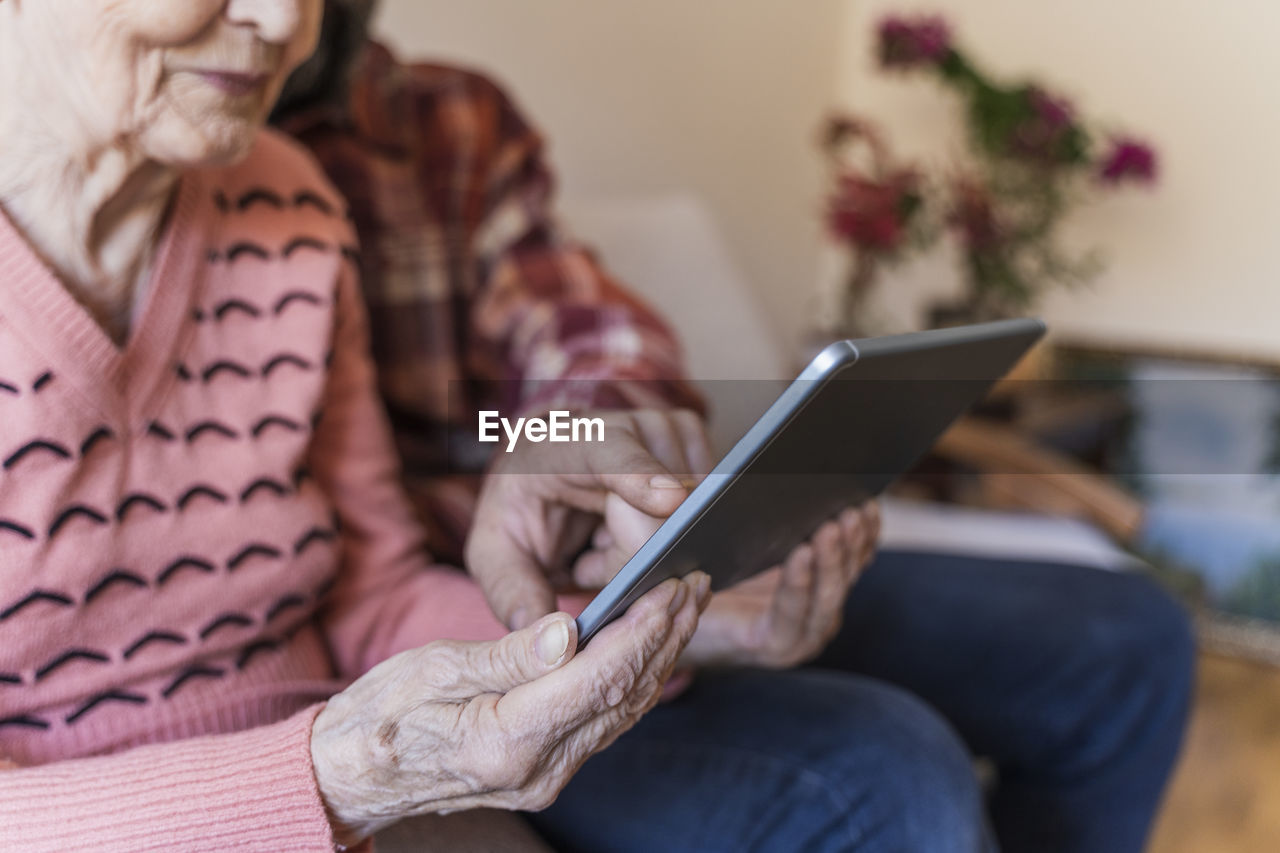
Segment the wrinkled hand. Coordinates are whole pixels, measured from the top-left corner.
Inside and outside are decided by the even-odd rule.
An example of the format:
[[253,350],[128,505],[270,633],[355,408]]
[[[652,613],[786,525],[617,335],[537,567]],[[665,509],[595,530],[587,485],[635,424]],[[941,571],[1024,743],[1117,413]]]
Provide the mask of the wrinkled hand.
[[649,592],[576,655],[576,624],[566,613],[551,614],[528,628],[491,643],[436,642],[385,661],[328,702],[313,726],[311,751],[317,782],[340,843],[353,844],[405,817],[486,807],[520,810],[545,809],[586,759],[612,742],[658,701],[661,691],[710,596],[708,576],[698,573],[682,581],[670,580]]
[[825,523],[808,542],[797,547],[782,564],[713,596],[681,664],[687,666],[734,665],[787,668],[803,663],[818,655],[841,628],[845,601],[851,588],[874,555],[880,524],[878,505],[872,501],[861,508],[848,508],[835,520]]
[[499,452],[482,488],[464,560],[498,618],[513,629],[522,628],[555,608],[554,590],[571,584],[570,574],[583,566],[570,565],[589,545],[596,543],[583,557],[588,573],[599,574],[597,563],[618,569],[630,554],[623,555],[614,544],[623,538],[609,533],[605,510],[611,496],[650,518],[666,518],[688,496],[681,480],[706,476],[714,463],[703,420],[694,412],[678,410],[645,410],[641,411],[590,413],[605,420],[605,442],[560,444],[521,442],[511,454]]

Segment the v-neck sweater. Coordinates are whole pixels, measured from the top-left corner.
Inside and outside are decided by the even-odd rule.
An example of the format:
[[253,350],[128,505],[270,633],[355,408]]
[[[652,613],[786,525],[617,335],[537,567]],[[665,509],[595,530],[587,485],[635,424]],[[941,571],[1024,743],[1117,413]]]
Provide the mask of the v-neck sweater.
[[192,171],[183,176],[133,334],[121,351],[68,292],[9,220],[0,213],[0,755],[24,769],[0,772],[0,848],[34,850],[215,850],[237,845],[278,851],[331,849],[333,841],[310,763],[309,732],[324,699],[384,658],[439,638],[486,639],[504,634],[474,585],[456,570],[431,565],[420,530],[398,486],[399,469],[377,394],[355,261],[356,246],[344,203],[305,153],[283,138],[264,131],[247,160],[231,167]]

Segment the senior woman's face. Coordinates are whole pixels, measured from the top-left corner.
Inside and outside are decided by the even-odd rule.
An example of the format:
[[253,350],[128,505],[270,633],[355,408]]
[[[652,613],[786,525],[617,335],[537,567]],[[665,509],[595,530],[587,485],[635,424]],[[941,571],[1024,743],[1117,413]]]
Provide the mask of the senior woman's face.
[[83,136],[88,144],[123,143],[148,158],[167,163],[190,165],[232,160],[244,153],[267,116],[289,73],[314,50],[322,12],[322,0],[0,0],[0,22],[19,28],[16,34],[27,64],[23,75],[38,75],[45,100],[41,110],[59,115],[60,131]]

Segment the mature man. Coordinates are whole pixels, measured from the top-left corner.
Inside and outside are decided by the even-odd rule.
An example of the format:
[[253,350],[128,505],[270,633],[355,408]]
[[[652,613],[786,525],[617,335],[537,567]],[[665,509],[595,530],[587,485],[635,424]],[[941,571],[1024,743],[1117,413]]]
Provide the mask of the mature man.
[[[1192,644],[1185,616],[1166,596],[1139,578],[1072,567],[886,552],[868,571],[842,606],[843,628],[807,669],[779,671],[823,644],[793,645],[806,654],[769,654],[766,642],[709,660],[754,666],[703,671],[686,694],[652,712],[637,728],[587,764],[551,809],[530,819],[559,849],[984,849],[993,837],[1007,850],[1140,850],[1178,750],[1190,696]],[[437,65],[405,65],[365,36],[372,0],[334,0],[329,7],[321,53],[297,75],[278,113],[279,122],[312,150],[347,197],[362,240],[364,284],[383,392],[405,463],[405,481],[441,558],[467,561],[498,615],[512,627],[526,624],[555,606],[548,578],[578,569],[578,580],[613,565],[644,517],[670,513],[684,493],[658,475],[704,471],[710,462],[695,417],[699,400],[683,377],[676,343],[661,321],[555,227],[542,140],[501,90],[477,74]],[[474,441],[477,409],[538,413],[561,402],[579,411],[627,412],[639,452],[623,471],[582,465],[612,498],[583,502],[566,472],[575,462],[498,461],[482,491],[479,476],[489,459]],[[982,809],[969,756],[988,757],[1000,771]],[[523,464],[542,464],[539,477],[503,475]]]

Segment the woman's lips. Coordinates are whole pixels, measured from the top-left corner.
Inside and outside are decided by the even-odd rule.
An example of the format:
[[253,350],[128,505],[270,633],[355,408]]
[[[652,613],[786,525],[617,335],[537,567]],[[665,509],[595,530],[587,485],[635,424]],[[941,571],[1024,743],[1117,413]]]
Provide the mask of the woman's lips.
[[197,72],[199,77],[210,85],[231,96],[240,97],[258,93],[263,87],[269,78],[267,74],[258,74],[212,71]]

